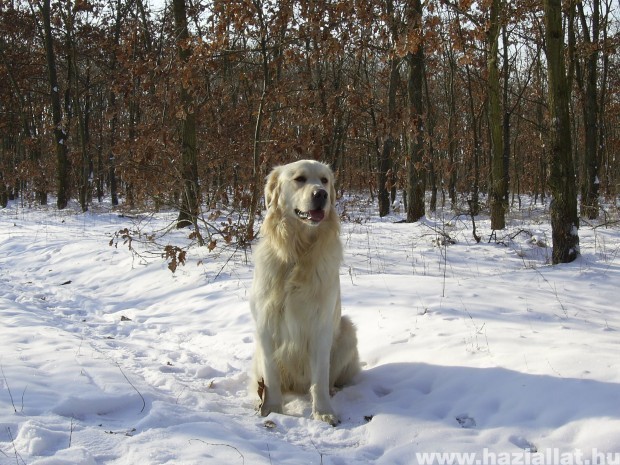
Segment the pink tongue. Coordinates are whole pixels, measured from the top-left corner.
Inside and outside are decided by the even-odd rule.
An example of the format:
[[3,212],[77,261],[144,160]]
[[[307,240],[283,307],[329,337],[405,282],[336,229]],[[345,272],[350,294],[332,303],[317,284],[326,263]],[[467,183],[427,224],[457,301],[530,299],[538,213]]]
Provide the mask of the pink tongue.
[[322,210],[310,210],[309,213],[310,218],[312,221],[319,222],[323,220],[325,215],[324,211]]

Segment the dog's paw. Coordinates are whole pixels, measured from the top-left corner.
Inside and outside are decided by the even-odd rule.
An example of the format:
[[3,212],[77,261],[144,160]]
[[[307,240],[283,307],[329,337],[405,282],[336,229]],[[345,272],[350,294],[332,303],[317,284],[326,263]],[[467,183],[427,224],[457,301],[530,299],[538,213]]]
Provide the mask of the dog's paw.
[[272,413],[276,413],[279,414],[283,413],[282,405],[280,404],[264,404],[260,406],[260,412],[261,416],[267,416]]
[[312,417],[316,420],[323,421],[329,424],[334,427],[341,423],[341,422],[338,416],[332,413],[324,413],[314,412]]

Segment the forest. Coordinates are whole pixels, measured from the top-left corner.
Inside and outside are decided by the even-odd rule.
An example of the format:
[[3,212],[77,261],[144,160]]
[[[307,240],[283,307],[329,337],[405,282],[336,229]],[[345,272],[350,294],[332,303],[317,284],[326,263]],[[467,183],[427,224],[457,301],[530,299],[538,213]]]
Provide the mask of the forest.
[[198,233],[224,209],[246,218],[242,227],[219,227],[225,241],[248,241],[254,237],[264,178],[272,166],[303,157],[327,161],[337,173],[339,192],[363,192],[371,198],[381,216],[388,215],[399,197],[411,223],[442,204],[474,216],[484,209],[491,214],[493,229],[505,228],[505,216],[526,194],[538,202],[552,201],[551,216],[555,241],[567,243],[554,254],[554,263],[574,260],[579,217],[592,221],[605,213],[605,205],[615,205],[620,179],[620,65],[620,3],[612,0],[298,0],[172,0],[159,3],[137,0],[0,0],[0,205],[17,198],[26,205],[45,205],[52,199],[60,210],[76,199],[83,211],[105,199],[124,208],[179,209],[178,226],[194,225]]

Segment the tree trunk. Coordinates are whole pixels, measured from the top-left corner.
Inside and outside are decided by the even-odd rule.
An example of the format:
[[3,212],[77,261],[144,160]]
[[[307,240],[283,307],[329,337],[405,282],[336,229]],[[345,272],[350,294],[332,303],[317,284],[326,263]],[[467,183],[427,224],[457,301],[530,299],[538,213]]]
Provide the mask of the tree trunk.
[[[116,206],[119,204],[117,179],[116,172],[116,162],[114,153],[116,140],[118,123],[118,111],[116,105],[116,93],[113,86],[110,86],[109,103],[112,113],[110,124],[110,145],[108,157],[108,180],[112,206]],[[114,27],[114,44],[116,48],[120,42],[122,14],[122,0],[116,0],[116,19]],[[117,57],[114,49],[111,55],[111,63],[110,68],[115,69],[117,65]]]
[[69,160],[67,154],[67,134],[62,122],[62,111],[53,41],[51,26],[51,19],[50,0],[43,0],[41,7],[41,11],[43,22],[44,38],[50,90],[50,95],[52,110],[52,117],[54,128],[54,132],[57,166],[57,209],[64,209],[68,205],[69,195],[69,175],[70,169]]
[[[548,160],[549,160],[547,144],[543,144],[542,148],[543,152],[538,161],[536,181],[535,200],[535,204],[539,193],[540,194],[541,202],[544,205],[546,196],[546,180],[548,169]],[[543,99],[543,101],[536,102],[535,114],[536,116],[536,125],[538,129],[538,137],[540,141],[544,140],[548,131],[547,124],[544,118],[544,112],[545,108]],[[541,55],[537,53],[537,60],[535,69],[536,77],[535,82],[538,84],[543,82],[543,71]],[[545,98],[544,93],[541,97]]]
[[82,211],[86,212],[91,199],[91,176],[92,172],[91,168],[92,164],[91,155],[89,149],[89,141],[90,137],[89,130],[89,116],[90,108],[89,97],[87,95],[83,105],[85,106],[81,108],[82,103],[76,98],[75,102],[78,106],[78,125],[80,143],[82,155],[81,162],[81,172],[79,192],[79,199]]
[[479,118],[476,111],[470,66],[466,64],[467,87],[471,124],[473,159],[473,178],[471,190],[471,197],[469,202],[470,214],[474,216],[478,215],[480,212],[479,191],[480,187],[480,168],[481,146],[480,134],[481,132],[479,127],[481,118]]
[[[73,76],[69,81],[72,85],[70,91],[72,104],[76,110],[78,123],[78,138],[80,146],[81,156],[79,186],[79,200],[82,211],[86,213],[91,197],[91,186],[92,162],[89,148],[90,136],[89,124],[90,116],[90,97],[89,93],[90,77],[90,71],[87,65],[85,77],[80,79],[77,62],[78,55],[74,43],[72,31],[69,31],[67,40],[68,52],[72,55],[71,68],[67,71]],[[82,100],[79,87],[82,80],[85,84],[86,91]]]
[[[509,204],[510,169],[511,125],[510,120],[511,114],[511,110],[509,106],[509,95],[510,73],[508,50],[508,44],[509,40],[508,36],[507,27],[504,21],[502,25],[503,61],[503,83],[502,102],[503,110],[502,131],[503,135],[502,164],[503,168],[502,181],[504,208],[504,213],[508,212]],[[501,5],[505,8],[505,2]]]
[[388,91],[387,126],[387,133],[384,138],[382,148],[379,154],[377,168],[378,195],[379,213],[382,218],[390,213],[390,183],[388,179],[388,174],[392,167],[392,155],[395,144],[394,137],[396,114],[396,93],[400,77],[398,69],[399,61],[393,57],[390,60],[390,75]]
[[116,94],[113,89],[110,93],[110,106],[113,112],[110,124],[110,145],[108,159],[108,176],[111,201],[112,205],[115,206],[119,205],[116,171],[116,163],[114,153],[114,146],[116,142],[116,136],[118,116],[116,105]]
[[420,0],[413,0],[407,13],[409,26],[417,39],[417,44],[406,56],[409,67],[408,85],[407,87],[410,129],[408,139],[409,157],[407,195],[407,222],[414,222],[425,216],[425,202],[426,174],[424,155],[424,112],[423,103],[424,69],[424,57],[422,19],[422,5]]
[[548,97],[549,103],[550,129],[549,127],[550,163],[549,184],[553,199],[550,208],[553,245],[552,260],[554,264],[571,262],[579,256],[579,239],[578,235],[579,221],[577,213],[577,201],[574,166],[572,157],[570,117],[569,112],[569,93],[564,60],[564,46],[562,24],[562,7],[561,0],[544,0],[545,34],[548,71],[549,93]]
[[500,0],[492,0],[490,11],[490,20],[487,38],[489,50],[487,56],[488,86],[488,121],[490,133],[491,157],[490,201],[491,219],[491,229],[500,230],[505,228],[505,214],[507,210],[508,200],[506,196],[507,189],[505,185],[504,166],[504,145],[503,141],[499,75],[497,63],[500,26]]
[[[599,132],[598,141],[599,153],[598,158],[600,165],[599,171],[601,180],[600,178],[599,191],[602,187],[605,192],[609,193],[613,182],[610,168],[613,164],[609,158],[610,152],[607,147],[606,114],[607,93],[609,81],[608,78],[609,74],[610,62],[609,57],[612,52],[609,48],[605,47],[603,51],[602,63],[601,80],[598,114],[599,118],[598,126]],[[607,25],[609,24],[608,20],[611,8],[611,4],[607,2],[605,12],[602,19],[602,24]],[[601,40],[603,44],[608,43],[608,31],[607,27],[603,27],[601,32],[602,34]]]
[[[180,98],[183,111],[182,130],[182,167],[183,187],[180,208],[176,228],[181,228],[193,225],[197,228],[197,219],[199,211],[199,202],[200,195],[198,181],[196,136],[196,120],[194,100],[187,87],[180,83]],[[188,42],[189,36],[187,25],[186,5],[184,0],[173,0],[173,7],[177,44],[177,51],[182,63],[186,64],[189,60],[191,53]]]
[[581,214],[589,219],[597,219],[599,211],[599,174],[598,119],[598,91],[597,87],[598,73],[597,67],[598,61],[598,49],[600,13],[599,0],[592,0],[592,18],[591,31],[589,30],[582,2],[577,2],[582,28],[583,36],[585,40],[588,53],[586,60],[585,71],[586,71],[583,102],[585,133],[585,140],[583,164],[583,172],[581,178]]
[[5,208],[8,206],[8,192],[7,187],[3,179],[2,173],[0,171],[0,207]]
[[434,112],[428,84],[428,77],[427,70],[425,67],[424,72],[424,88],[426,111],[426,123],[428,138],[428,150],[427,154],[428,162],[428,177],[430,184],[431,198],[430,196],[429,208],[431,212],[436,212],[437,204],[437,195],[438,191],[437,180],[437,167],[435,163],[436,157],[435,149],[432,141],[435,139],[435,130],[436,118]]
[[448,117],[447,137],[448,149],[448,158],[450,166],[449,194],[451,201],[452,207],[455,211],[458,207],[458,198],[456,185],[458,177],[458,164],[457,155],[458,151],[457,128],[456,126],[459,115],[457,115],[456,102],[455,82],[457,66],[453,50],[447,51],[447,60],[449,69],[448,76],[448,82],[446,95],[447,99]]
[[246,240],[251,241],[255,237],[254,230],[254,224],[256,215],[258,211],[259,199],[261,192],[261,149],[262,127],[265,110],[266,101],[269,78],[269,68],[266,38],[262,36],[261,43],[261,50],[263,70],[263,85],[259,104],[254,133],[253,152],[252,164],[253,170],[253,175],[252,190],[248,223],[246,229]]

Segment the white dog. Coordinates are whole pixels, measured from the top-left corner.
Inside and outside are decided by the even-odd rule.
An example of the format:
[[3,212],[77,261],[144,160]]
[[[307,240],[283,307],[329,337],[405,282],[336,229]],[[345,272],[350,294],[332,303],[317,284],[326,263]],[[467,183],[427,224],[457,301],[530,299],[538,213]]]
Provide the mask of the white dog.
[[257,330],[254,366],[254,380],[261,400],[260,413],[265,416],[272,412],[282,413],[283,392],[311,393],[313,417],[335,426],[340,422],[331,405],[330,393],[333,388],[349,383],[360,370],[355,329],[350,320],[341,316],[339,269],[343,254],[339,234],[339,218],[335,208],[334,176],[327,165],[307,159],[275,168],[268,176],[265,191],[267,214],[261,229],[262,236],[254,252],[255,269],[252,293],[251,307]]

